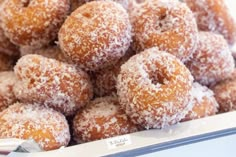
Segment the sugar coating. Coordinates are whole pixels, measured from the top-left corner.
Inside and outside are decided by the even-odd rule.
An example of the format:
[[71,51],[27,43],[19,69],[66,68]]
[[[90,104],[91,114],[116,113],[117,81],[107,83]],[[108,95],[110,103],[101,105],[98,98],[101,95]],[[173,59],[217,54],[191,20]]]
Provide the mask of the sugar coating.
[[[75,10],[82,5],[89,2],[94,1],[102,1],[100,0],[71,0],[71,11],[74,11]],[[128,9],[129,4],[131,0],[110,0],[116,2],[120,4],[126,9]]]
[[231,75],[233,71],[235,66],[233,57],[226,41],[223,37],[224,36],[216,34],[209,32],[199,32],[199,41],[197,50],[194,52],[193,56],[190,60],[186,62],[186,64],[189,69],[197,82],[199,82],[204,85],[211,85],[216,83],[227,78]]
[[135,124],[139,124],[147,129],[154,128],[162,128],[169,125],[174,124],[180,121],[180,119],[184,117],[185,113],[185,109],[189,107],[188,104],[190,93],[191,87],[192,89],[193,78],[189,71],[181,61],[174,56],[170,54],[163,51],[159,51],[158,48],[152,48],[144,51],[130,58],[126,63],[121,66],[121,71],[118,76],[117,85],[117,91],[119,98],[121,104],[126,113],[131,119]]
[[92,77],[91,77],[93,84],[95,96],[104,96],[109,95],[116,94],[116,84],[118,73],[119,75],[121,65],[125,63],[134,53],[132,50],[128,50],[128,52],[126,52],[125,56],[122,57],[117,63],[113,64],[106,68],[98,70],[92,73]]
[[117,97],[100,97],[102,98],[97,98],[89,103],[85,108],[78,112],[73,121],[74,138],[78,143],[92,141],[111,137],[115,136],[134,132],[138,131],[137,127],[129,120],[127,116],[121,108],[118,101]]
[[13,71],[7,71],[3,72],[0,72],[0,112],[2,111],[9,106],[13,104],[16,100],[15,96],[13,92],[13,87],[16,81],[16,79],[15,75]]
[[16,96],[20,101],[25,102],[35,102],[40,103],[53,108],[56,110],[61,112],[66,115],[73,115],[77,109],[83,106],[92,98],[93,92],[91,83],[89,78],[87,74],[80,69],[73,65],[68,64],[52,59],[47,58],[39,55],[26,55],[19,59],[15,67],[14,66],[14,71],[18,79],[14,88],[14,92]]
[[66,15],[69,10],[69,0],[8,0],[3,2],[1,9],[2,14],[1,15],[1,24],[6,36],[16,45],[41,46],[46,45],[57,37],[58,30],[66,17]]
[[38,104],[28,104],[16,103],[2,112],[0,112],[0,125],[1,123],[0,132],[0,138],[10,138],[29,139],[33,139],[45,150],[50,150],[59,148],[62,146],[67,146],[69,142],[70,138],[69,126],[64,116],[58,112],[57,112],[52,109],[44,107]]
[[15,62],[14,57],[6,55],[7,54],[1,53],[0,54],[0,71],[6,71],[14,69],[13,68],[14,62]]
[[70,63],[72,64],[72,61],[64,55],[59,47],[60,46],[54,45],[49,45],[47,46],[38,48],[30,46],[24,46],[20,47],[21,56],[23,56],[29,54],[36,54],[41,55],[45,57],[55,59],[59,61]]
[[236,110],[236,94],[235,96],[236,90],[236,71],[234,68],[234,71],[230,78],[229,78],[225,80],[220,82],[214,86],[211,87],[215,95],[215,97],[220,106],[220,112],[227,112]]
[[0,28],[0,52],[10,56],[17,56],[19,55],[19,51],[17,46],[10,42],[10,41],[4,34],[4,30],[3,32],[2,28]]
[[222,34],[229,44],[233,44],[236,40],[236,24],[224,0],[184,0],[189,7],[193,11],[196,18],[199,29],[203,31],[207,31],[216,32],[214,33]]
[[192,108],[185,117],[182,121],[193,120],[191,119],[196,119],[209,116],[214,115],[218,112],[219,105],[215,99],[213,91],[206,87],[207,86],[202,86],[202,85],[196,82],[194,82],[193,85],[191,92],[190,91],[191,98],[190,102],[192,106]]
[[131,25],[129,19],[128,14],[124,8],[120,5],[114,2],[110,1],[93,1],[85,4],[80,7],[70,15],[62,26],[59,32],[59,43],[61,48],[66,55],[74,61],[77,65],[83,69],[93,71],[102,68],[106,67],[119,60],[125,53],[129,47],[131,40]]
[[168,52],[176,56],[183,61],[187,60],[192,54],[195,51],[198,38],[197,33],[198,32],[197,25],[192,12],[185,4],[176,0],[149,0],[138,4],[130,14],[130,17],[133,28],[133,41],[132,46],[137,53],[146,49],[146,48],[157,47],[161,50]]

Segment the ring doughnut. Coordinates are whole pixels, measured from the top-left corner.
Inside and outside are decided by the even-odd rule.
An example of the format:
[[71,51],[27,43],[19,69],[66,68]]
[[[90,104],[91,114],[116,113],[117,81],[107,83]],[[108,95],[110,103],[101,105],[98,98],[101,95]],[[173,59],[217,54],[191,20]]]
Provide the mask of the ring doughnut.
[[67,18],[65,22],[62,26],[59,32],[59,43],[61,48],[63,52],[81,68],[90,71],[94,71],[99,69],[104,68],[118,61],[125,53],[129,47],[131,40],[131,26],[128,14],[124,8],[120,5],[114,2],[110,1],[93,1],[83,5],[77,9]]
[[194,13],[196,18],[199,29],[203,31],[209,31],[223,35],[224,37],[230,45],[234,44],[235,41],[236,43],[236,24],[233,18],[230,14],[229,10],[226,5],[224,1],[225,0],[184,0],[186,3]]
[[73,121],[74,138],[78,143],[85,142],[93,141],[97,140],[116,136],[130,133],[135,132],[138,130],[136,125],[135,125],[129,120],[127,116],[124,112],[120,107],[118,100],[116,97],[103,97],[101,98],[97,98],[91,102],[84,108],[77,113]]
[[131,22],[133,27],[133,34],[134,32],[132,47],[137,53],[151,47],[158,47],[160,50],[168,52],[174,55],[183,61],[187,60],[192,54],[195,51],[198,38],[198,31],[196,21],[194,20],[194,16],[190,9],[183,3],[176,0],[149,0],[144,2],[137,5],[130,15]]
[[34,139],[44,150],[48,150],[57,149],[63,146],[67,146],[69,142],[70,138],[69,126],[64,116],[58,112],[54,111],[53,109],[47,108],[37,104],[29,104],[15,103],[15,104],[6,109],[2,112],[0,112],[0,125],[1,123],[0,132],[0,138],[9,138],[30,139]]
[[192,75],[182,62],[174,56],[168,53],[158,50],[158,48],[152,48],[144,51],[130,58],[126,63],[121,66],[121,71],[118,76],[117,85],[117,92],[122,106],[126,113],[131,119],[133,123],[140,125],[147,129],[152,128],[162,128],[168,125],[174,124],[180,121],[184,116],[183,112],[187,107],[190,95],[190,91],[192,87],[193,79]]
[[40,46],[47,45],[48,43],[56,38],[60,27],[64,21],[69,10],[70,5],[69,0],[5,0],[2,4],[1,24],[6,36],[10,39],[10,41],[17,45],[22,46],[28,45],[29,46]]
[[22,102],[35,103],[39,103],[52,108],[56,110],[61,112],[66,115],[74,115],[77,109],[85,105],[92,98],[93,92],[91,83],[89,78],[87,74],[75,66],[58,61],[54,59],[50,59],[39,55],[26,55],[19,59],[14,69],[17,79],[16,84],[14,88],[14,92],[17,98]]

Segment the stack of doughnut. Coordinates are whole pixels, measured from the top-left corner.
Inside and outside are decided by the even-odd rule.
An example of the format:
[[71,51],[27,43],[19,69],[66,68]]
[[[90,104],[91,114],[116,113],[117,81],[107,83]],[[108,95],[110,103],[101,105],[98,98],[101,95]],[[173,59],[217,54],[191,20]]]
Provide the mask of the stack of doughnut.
[[0,6],[0,138],[15,138],[26,139],[33,138],[45,151],[67,146],[71,143],[78,144],[117,136],[147,129],[161,129],[182,122],[214,115],[220,113],[236,110],[236,75],[235,64],[232,52],[236,34],[236,25],[223,0],[186,0],[182,2],[177,0],[30,0],[2,0]]

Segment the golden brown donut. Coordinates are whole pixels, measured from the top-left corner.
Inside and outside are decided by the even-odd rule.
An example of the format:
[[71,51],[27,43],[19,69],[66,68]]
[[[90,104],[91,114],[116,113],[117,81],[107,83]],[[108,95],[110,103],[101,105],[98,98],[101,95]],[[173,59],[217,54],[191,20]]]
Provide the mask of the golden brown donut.
[[110,1],[93,1],[83,5],[77,9],[67,18],[65,22],[62,26],[59,32],[59,43],[61,48],[64,53],[80,67],[85,70],[94,71],[99,69],[104,68],[118,61],[125,53],[129,47],[131,39],[131,23],[130,25],[128,14],[124,8],[120,5],[114,2]]
[[211,87],[215,95],[215,97],[220,106],[219,111],[221,112],[225,112],[232,111],[236,110],[236,76],[236,71],[235,69],[231,77],[223,81],[222,81],[215,85]]
[[186,64],[189,69],[197,82],[200,82],[201,84],[209,86],[227,78],[231,75],[234,69],[235,63],[234,65],[234,60],[232,56],[232,54],[226,41],[223,37],[222,35],[215,34],[211,32],[199,32],[199,42],[197,48],[192,57],[189,61],[186,62]]
[[199,83],[195,82],[193,85],[191,92],[191,100],[190,102],[192,107],[188,112],[185,117],[180,121],[185,121],[202,118],[205,117],[214,115],[218,112],[218,108],[219,106],[214,96],[214,94],[210,89],[205,86],[200,85]]
[[15,67],[14,66],[14,71],[18,80],[14,88],[14,92],[16,96],[19,100],[23,102],[38,103],[54,108],[56,110],[61,112],[66,115],[73,115],[77,110],[79,108],[85,105],[92,98],[93,92],[91,83],[89,78],[87,74],[75,66],[73,65],[58,61],[54,59],[50,59],[39,55],[26,55],[19,59]]
[[69,0],[6,0],[2,5],[2,12],[1,16],[2,28],[5,32],[5,34],[14,44],[24,46],[26,45],[31,46],[41,46],[46,45],[57,37],[58,30],[64,21],[69,10],[70,4]]
[[186,3],[194,13],[196,18],[199,29],[203,31],[209,31],[223,35],[227,42],[232,45],[236,40],[236,24],[233,18],[230,14],[229,10],[226,5],[224,0],[184,0]]
[[174,124],[180,121],[183,117],[185,115],[183,111],[188,107],[188,103],[193,81],[193,77],[189,71],[181,61],[174,56],[170,54],[163,51],[159,51],[158,48],[152,48],[144,51],[130,58],[126,63],[121,66],[121,71],[118,76],[117,85],[117,91],[119,98],[121,104],[127,115],[131,118],[132,122],[148,129],[153,128],[162,128],[168,125]]
[[16,103],[2,112],[0,112],[0,125],[1,123],[0,132],[0,138],[10,138],[29,139],[33,139],[45,150],[50,150],[57,149],[63,146],[67,146],[69,142],[70,138],[69,127],[67,122],[64,116],[60,113],[53,110],[54,109],[47,108],[37,104],[30,104]]
[[176,56],[183,61],[187,60],[192,54],[195,50],[198,37],[198,32],[197,25],[192,12],[185,4],[176,0],[149,0],[139,4],[135,7],[134,11],[131,12],[130,17],[133,28],[133,41],[132,46],[137,53],[144,50],[148,48],[157,47],[161,50],[168,52]]
[[16,79],[15,75],[13,71],[7,71],[3,72],[0,72],[0,112],[4,110],[6,108],[11,105],[15,102],[16,102],[16,100],[15,96],[13,92],[13,88],[16,81]]
[[138,130],[137,126],[132,123],[124,112],[120,107],[118,100],[116,97],[104,97],[100,98],[97,98],[89,103],[88,105],[77,113],[73,121],[74,139],[79,143],[93,141],[107,138],[116,136],[130,133],[138,131]]

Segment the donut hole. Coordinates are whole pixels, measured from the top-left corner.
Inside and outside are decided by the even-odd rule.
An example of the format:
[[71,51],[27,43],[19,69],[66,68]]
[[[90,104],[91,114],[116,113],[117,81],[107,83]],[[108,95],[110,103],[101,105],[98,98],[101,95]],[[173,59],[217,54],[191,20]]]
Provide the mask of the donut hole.
[[158,17],[157,15],[157,18],[154,24],[154,26],[155,30],[159,33],[163,33],[167,31],[168,31],[173,28],[173,25],[170,24],[172,23],[170,18],[168,16],[166,12],[167,11],[162,11]]
[[30,2],[30,0],[23,0],[21,1],[23,6],[24,8],[25,6],[25,8],[29,6]]
[[149,79],[150,79],[152,84],[157,85],[164,85],[165,84],[164,81],[165,83],[165,78],[162,76],[160,74],[159,76],[157,72],[151,72],[149,75]]

